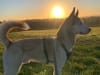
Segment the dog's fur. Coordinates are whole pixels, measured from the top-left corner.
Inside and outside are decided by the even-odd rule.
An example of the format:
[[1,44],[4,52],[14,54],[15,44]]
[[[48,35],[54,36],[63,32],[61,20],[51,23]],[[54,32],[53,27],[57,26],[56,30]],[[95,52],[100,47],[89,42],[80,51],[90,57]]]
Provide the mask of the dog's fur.
[[[89,28],[82,22],[81,21],[78,17],[78,10],[75,14],[75,8],[73,8],[73,10],[69,17],[67,19],[66,18],[64,22],[59,29],[57,33],[57,37],[56,38],[40,39],[25,39],[13,42],[9,40],[9,39],[6,35],[7,31],[8,33],[9,28],[12,28],[17,26],[18,27],[23,27],[24,25],[25,31],[28,28],[25,28],[26,27],[30,28],[24,24],[15,22],[9,22],[3,23],[1,28],[0,29],[0,37],[2,41],[5,45],[6,46],[6,50],[4,52],[3,57],[4,73],[6,75],[17,75],[17,74],[20,69],[22,64],[27,63],[32,61],[33,62],[45,63],[47,62],[47,58],[45,53],[44,50],[45,47],[45,51],[46,50],[49,62],[47,63],[51,63],[56,65],[54,71],[55,73],[53,74],[57,75],[61,75],[61,71],[63,67],[65,62],[68,58],[67,54],[66,56],[66,51],[64,50],[67,50],[67,52],[71,52],[72,50],[73,45],[75,41],[75,38],[76,34],[86,34],[90,32],[90,28]],[[65,48],[63,48],[62,44],[63,44]]]

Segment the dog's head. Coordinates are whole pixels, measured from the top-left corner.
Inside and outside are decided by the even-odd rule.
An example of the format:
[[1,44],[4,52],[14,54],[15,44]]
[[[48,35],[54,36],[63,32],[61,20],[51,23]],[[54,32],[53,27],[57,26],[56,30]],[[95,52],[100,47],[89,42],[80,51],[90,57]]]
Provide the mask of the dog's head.
[[76,13],[75,11],[75,7],[74,7],[72,12],[69,17],[70,18],[68,18],[73,28],[74,33],[77,34],[86,34],[90,32],[91,30],[86,24],[82,22],[78,16],[79,12],[78,9]]

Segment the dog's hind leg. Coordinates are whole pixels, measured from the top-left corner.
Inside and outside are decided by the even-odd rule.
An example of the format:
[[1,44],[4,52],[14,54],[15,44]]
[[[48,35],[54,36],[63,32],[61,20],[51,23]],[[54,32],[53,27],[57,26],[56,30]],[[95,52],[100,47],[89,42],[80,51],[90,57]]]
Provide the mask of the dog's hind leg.
[[3,55],[3,61],[4,71],[4,75],[17,75],[18,71],[21,67],[21,60],[19,56],[15,54],[15,55],[7,51],[5,51]]

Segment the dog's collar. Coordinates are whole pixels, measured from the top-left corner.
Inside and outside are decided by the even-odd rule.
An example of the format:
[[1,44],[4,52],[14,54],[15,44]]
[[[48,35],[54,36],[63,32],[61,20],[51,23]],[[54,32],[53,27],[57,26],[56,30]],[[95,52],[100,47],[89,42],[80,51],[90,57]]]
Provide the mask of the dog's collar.
[[60,42],[61,41],[57,39],[65,52],[68,60],[71,55],[73,53],[71,51],[67,51],[69,50],[65,47],[64,43]]

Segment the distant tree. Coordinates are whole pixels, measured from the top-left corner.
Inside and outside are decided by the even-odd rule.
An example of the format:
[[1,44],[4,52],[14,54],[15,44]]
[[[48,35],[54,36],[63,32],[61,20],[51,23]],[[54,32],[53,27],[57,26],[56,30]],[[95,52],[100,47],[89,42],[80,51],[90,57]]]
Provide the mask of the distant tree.
[[90,17],[81,18],[84,20],[85,24],[86,23],[90,26],[100,26],[100,16],[92,16]]

